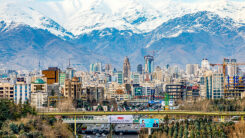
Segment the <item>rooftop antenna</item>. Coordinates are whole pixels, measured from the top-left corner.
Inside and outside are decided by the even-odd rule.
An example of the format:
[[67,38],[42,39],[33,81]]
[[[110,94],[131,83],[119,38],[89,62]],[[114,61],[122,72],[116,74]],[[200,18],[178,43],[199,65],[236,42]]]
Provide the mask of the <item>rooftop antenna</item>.
[[68,65],[69,63],[68,68],[70,68],[70,59],[69,57],[69,61]]
[[39,70],[41,70],[40,59],[39,61],[39,65],[37,66],[39,66]]

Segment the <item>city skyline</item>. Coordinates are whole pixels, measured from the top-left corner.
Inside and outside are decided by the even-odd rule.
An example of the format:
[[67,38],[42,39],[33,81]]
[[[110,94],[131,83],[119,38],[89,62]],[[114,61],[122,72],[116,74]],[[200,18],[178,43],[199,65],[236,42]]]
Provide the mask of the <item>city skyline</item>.
[[134,138],[197,138],[201,137],[234,138],[245,138],[245,132],[245,4],[245,0],[0,0],[0,124],[0,137],[43,138],[41,137],[80,138],[102,137],[107,138],[117,137]]

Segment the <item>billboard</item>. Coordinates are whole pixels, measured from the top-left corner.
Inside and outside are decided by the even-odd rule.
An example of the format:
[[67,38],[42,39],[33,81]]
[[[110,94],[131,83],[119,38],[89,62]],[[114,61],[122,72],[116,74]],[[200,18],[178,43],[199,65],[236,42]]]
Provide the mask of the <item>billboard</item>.
[[108,122],[110,123],[114,123],[118,124],[123,123],[133,123],[133,116],[131,115],[112,115],[108,116]]
[[143,128],[158,128],[159,126],[159,119],[140,119],[140,127]]
[[169,101],[169,106],[173,106],[174,105],[174,101],[172,100]]
[[165,101],[161,101],[162,106],[164,107],[165,105]]

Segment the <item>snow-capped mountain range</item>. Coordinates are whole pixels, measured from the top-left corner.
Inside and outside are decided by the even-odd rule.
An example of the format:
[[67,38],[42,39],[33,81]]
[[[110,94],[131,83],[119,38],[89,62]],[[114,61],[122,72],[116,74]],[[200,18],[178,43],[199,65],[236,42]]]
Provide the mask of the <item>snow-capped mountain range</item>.
[[245,53],[245,2],[232,0],[220,0],[193,2],[184,2],[173,0],[48,0],[0,0],[0,53],[2,56],[0,63],[19,68],[36,68],[40,60],[44,67],[60,65],[72,58],[73,62],[81,65],[83,69],[87,68],[90,63],[100,61],[107,63],[112,63],[115,67],[120,67],[123,60],[124,56],[129,56],[131,63],[136,66],[139,63],[143,63],[143,56],[154,50],[156,51],[156,63],[162,66],[168,63],[173,64],[199,63],[202,58],[207,57],[213,62],[220,62],[223,57],[231,56],[245,61],[244,51]]
[[105,28],[115,28],[119,30],[131,30],[135,33],[142,33],[149,32],[161,25],[163,23],[171,19],[182,16],[186,14],[195,13],[199,11],[209,11],[217,14],[223,18],[228,17],[239,23],[245,23],[245,2],[232,1],[228,0],[217,0],[205,2],[195,2],[193,3],[181,2],[173,0],[62,0],[48,1],[50,2],[39,0],[0,0],[0,20],[4,21],[9,25],[13,22],[17,24],[23,24],[42,29],[47,29],[52,33],[59,36],[66,36],[70,37],[88,33],[94,30],[101,30]]

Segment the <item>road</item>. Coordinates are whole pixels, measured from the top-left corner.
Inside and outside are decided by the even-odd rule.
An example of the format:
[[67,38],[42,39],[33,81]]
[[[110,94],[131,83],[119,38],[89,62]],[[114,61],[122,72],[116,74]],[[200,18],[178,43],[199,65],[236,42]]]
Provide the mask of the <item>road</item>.
[[173,110],[171,111],[132,111],[112,112],[96,111],[82,111],[64,112],[38,112],[38,115],[44,115],[51,116],[55,115],[68,116],[85,115],[105,115],[186,115],[203,116],[245,116],[245,112],[210,112],[192,111],[179,111]]

